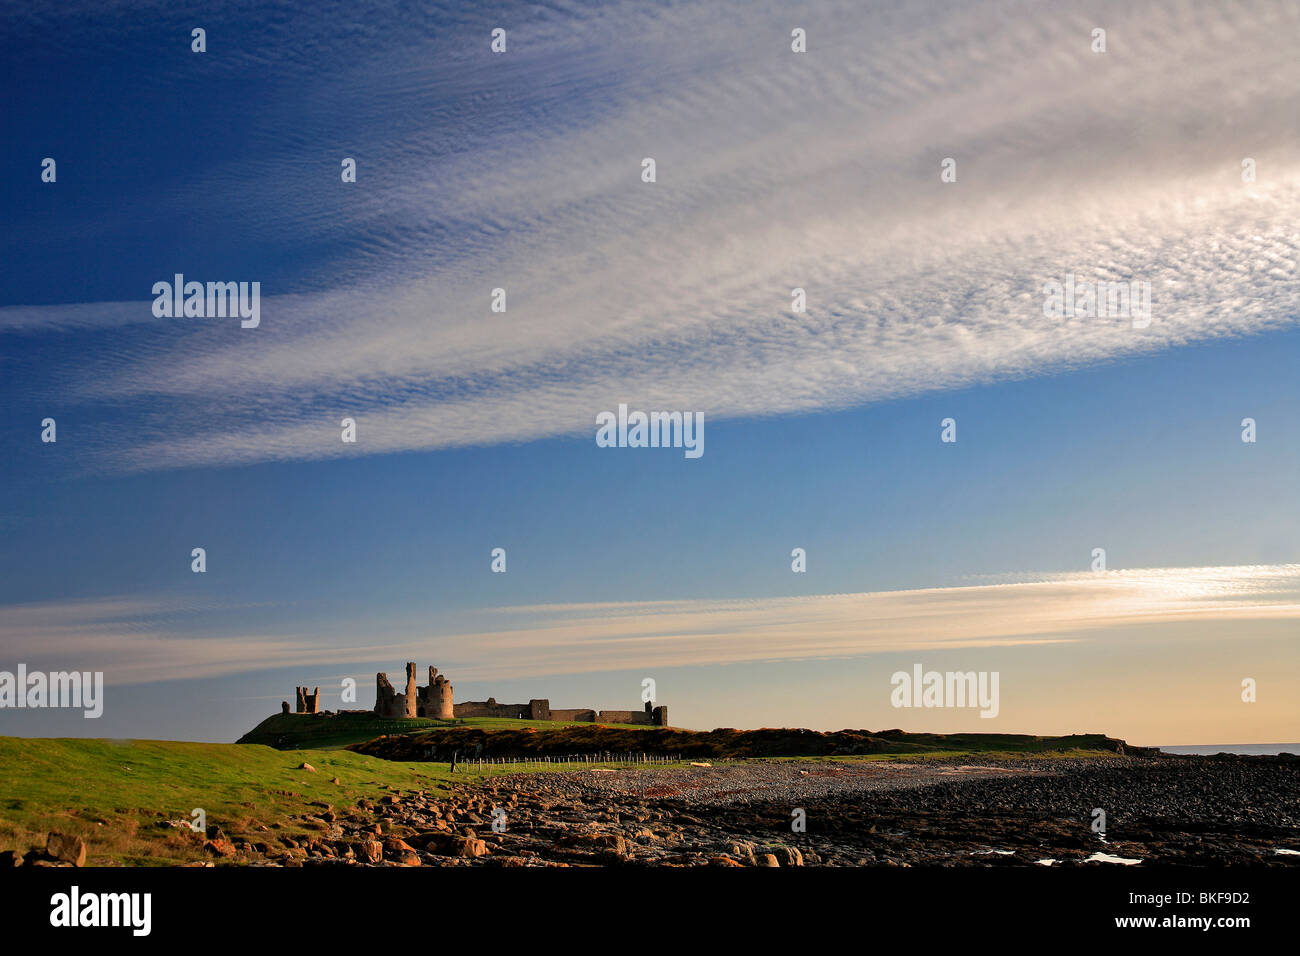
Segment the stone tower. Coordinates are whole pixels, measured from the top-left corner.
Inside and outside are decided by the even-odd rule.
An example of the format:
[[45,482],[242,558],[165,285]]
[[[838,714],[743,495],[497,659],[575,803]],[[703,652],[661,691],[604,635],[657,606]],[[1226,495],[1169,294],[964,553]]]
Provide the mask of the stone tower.
[[426,689],[425,700],[425,717],[437,719],[453,719],[454,715],[453,694],[453,687],[445,677],[438,675],[437,668],[430,666],[429,671],[429,683]]
[[403,716],[407,718],[414,718],[418,716],[418,692],[416,680],[416,664],[409,661],[406,665],[407,680],[406,685],[406,691],[404,697],[404,709]]
[[376,703],[374,710],[377,715],[384,717],[392,717],[396,693],[384,672],[378,672],[376,681],[377,685]]
[[308,687],[296,687],[296,713],[309,713],[314,714],[319,712],[319,687],[316,688],[314,692],[308,693]]

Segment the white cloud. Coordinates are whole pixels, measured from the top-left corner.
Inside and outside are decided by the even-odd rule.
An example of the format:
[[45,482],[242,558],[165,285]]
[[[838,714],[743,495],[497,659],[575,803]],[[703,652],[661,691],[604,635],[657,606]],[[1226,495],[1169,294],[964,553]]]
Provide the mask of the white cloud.
[[[209,627],[196,634],[199,611],[172,602],[136,599],[7,607],[0,628],[0,653],[37,669],[103,670],[110,685],[207,677],[291,667],[355,665],[360,673],[395,669],[408,660],[435,664],[453,679],[476,682],[647,668],[691,667],[749,662],[833,659],[884,653],[1041,645],[1151,635],[1156,625],[1191,621],[1222,624],[1226,632],[1244,638],[1262,623],[1300,620],[1300,565],[1141,569],[1110,572],[1004,576],[1010,579],[976,586],[741,600],[700,600],[524,606],[469,612],[473,629],[431,634],[426,621],[332,620],[318,632],[225,636]],[[379,635],[375,644],[356,645],[356,633]]]
[[1220,622],[1248,630],[1252,621],[1300,619],[1300,565],[1149,569],[1026,576],[1016,583],[736,601],[714,600],[639,602],[502,609],[526,622],[516,627],[438,640],[447,651],[445,671],[475,680],[655,667],[684,667],[752,661],[825,659],[904,651],[1025,646],[1085,640],[1145,627],[1188,620]]
[[[249,120],[266,124],[266,167],[223,166],[173,202],[233,202],[255,238],[293,243],[352,236],[355,252],[304,278],[293,295],[267,295],[258,331],[213,319],[124,324],[124,304],[0,309],[0,329],[57,330],[102,320],[117,327],[113,347],[57,375],[59,391],[125,410],[165,399],[169,412],[143,443],[106,428],[100,450],[111,463],[133,469],[376,453],[592,433],[595,413],[619,403],[703,411],[711,420],[832,409],[922,391],[1048,372],[1138,352],[1284,327],[1300,315],[1300,183],[1295,4],[1088,6],[1086,14],[1035,5],[924,6],[884,12],[856,3],[816,3],[794,14],[784,4],[683,4],[661,9],[622,3],[549,14],[519,25],[509,56],[433,58],[405,38],[334,77],[287,75],[281,97]],[[306,140],[340,114],[357,116],[369,158],[345,206],[330,191],[292,192],[266,173],[278,148],[269,131],[291,123]],[[1151,327],[1135,330],[1123,319],[1044,319],[1041,284],[1065,276],[1150,281],[1155,306]],[[1104,20],[1111,52],[1091,54],[1089,32]],[[809,53],[789,53],[789,28],[808,27]],[[358,418],[358,444],[339,442],[338,418]],[[492,287],[508,288],[509,313],[488,312]],[[957,158],[958,183],[940,184],[939,160]],[[790,289],[807,288],[809,313],[790,313]],[[639,161],[658,159],[659,183],[641,184]],[[1258,160],[1259,183],[1240,182],[1242,157]],[[328,32],[303,39],[328,51]]]

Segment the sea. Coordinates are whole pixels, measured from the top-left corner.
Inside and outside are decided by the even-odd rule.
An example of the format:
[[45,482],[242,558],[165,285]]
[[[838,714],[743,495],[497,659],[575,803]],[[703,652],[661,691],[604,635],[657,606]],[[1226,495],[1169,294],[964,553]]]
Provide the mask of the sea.
[[1281,743],[1279,744],[1235,744],[1158,746],[1161,751],[1172,754],[1185,755],[1211,755],[1222,753],[1245,755],[1276,755],[1281,753],[1300,754],[1300,743]]

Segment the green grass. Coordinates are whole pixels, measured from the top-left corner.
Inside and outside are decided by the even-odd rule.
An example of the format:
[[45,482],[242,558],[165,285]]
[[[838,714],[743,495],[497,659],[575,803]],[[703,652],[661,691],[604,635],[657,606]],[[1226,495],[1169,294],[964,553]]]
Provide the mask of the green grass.
[[[363,796],[375,801],[387,791],[446,791],[452,782],[462,783],[520,769],[500,766],[450,775],[446,763],[406,763],[382,760],[342,750],[280,751],[265,746],[164,741],[0,737],[0,848],[23,852],[43,844],[50,829],[79,835],[88,842],[87,865],[142,865],[204,859],[201,842],[191,831],[158,827],[158,821],[189,820],[192,809],[204,808],[208,824],[219,826],[234,839],[258,842],[279,837],[308,835],[313,828],[289,817],[307,812],[317,800],[345,812]],[[318,772],[295,769],[304,761]]]

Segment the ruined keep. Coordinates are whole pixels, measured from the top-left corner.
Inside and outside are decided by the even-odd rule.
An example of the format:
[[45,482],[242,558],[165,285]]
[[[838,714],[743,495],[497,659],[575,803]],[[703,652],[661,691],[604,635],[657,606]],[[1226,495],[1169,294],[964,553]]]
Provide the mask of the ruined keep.
[[408,662],[406,666],[406,684],[404,693],[398,695],[384,672],[377,673],[375,713],[380,716],[398,718],[428,717],[438,719],[450,719],[454,717],[452,684],[443,676],[439,675],[435,667],[429,667],[429,681],[427,686],[416,686],[416,663]]
[[454,715],[454,710],[452,686],[444,676],[439,675],[435,667],[429,666],[429,683],[424,690],[424,716],[440,719],[452,719]]
[[[306,687],[296,687],[296,704],[295,713],[319,714],[319,687],[309,694]],[[287,713],[287,701],[283,708]]]
[[416,686],[416,664],[409,661],[406,665],[406,684],[404,693],[397,693],[384,672],[377,673],[374,713],[382,717],[395,718],[423,717],[441,719],[488,717],[575,722],[597,722],[657,726],[668,726],[667,707],[645,703],[643,710],[617,710],[597,711],[593,709],[552,710],[548,699],[533,699],[525,704],[500,704],[494,699],[454,704],[452,684],[434,668],[429,666],[429,683],[425,686]]

